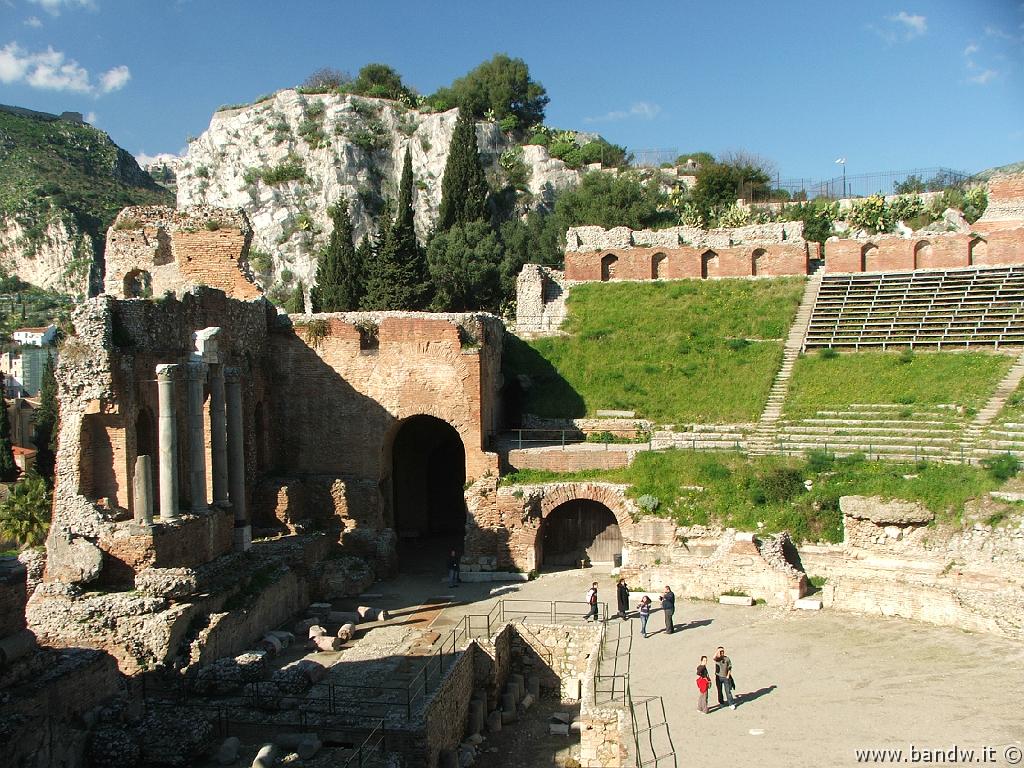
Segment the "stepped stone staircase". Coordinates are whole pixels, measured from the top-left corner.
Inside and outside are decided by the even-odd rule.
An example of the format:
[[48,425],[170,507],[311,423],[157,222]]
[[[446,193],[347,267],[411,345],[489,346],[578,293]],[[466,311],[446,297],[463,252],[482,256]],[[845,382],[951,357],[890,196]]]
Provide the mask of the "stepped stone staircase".
[[825,347],[874,348],[885,349],[889,346],[914,346],[956,347],[1018,345],[1024,344],[1024,266],[879,273],[833,274],[825,276],[815,302],[813,313],[803,344],[804,349]]
[[966,420],[956,405],[908,406],[893,404],[852,404],[846,409],[834,411],[822,410],[810,418],[783,421],[779,424],[772,453],[802,455],[811,450],[823,450],[841,457],[861,452],[871,459],[881,458],[890,460],[959,462],[971,459],[971,451],[962,444]]
[[781,416],[784,402],[795,362],[803,348],[804,344],[823,279],[823,274],[819,269],[809,277],[795,318],[784,346],[783,362],[773,382],[765,408],[758,423],[753,432],[747,439],[748,452],[753,455],[763,455],[774,452],[777,424]]
[[994,455],[1008,453],[1024,456],[1024,423],[1006,422],[997,421],[998,415],[1024,379],[1024,352],[1022,352],[997,387],[992,396],[967,427],[964,433],[964,447],[972,452],[975,458],[981,459]]

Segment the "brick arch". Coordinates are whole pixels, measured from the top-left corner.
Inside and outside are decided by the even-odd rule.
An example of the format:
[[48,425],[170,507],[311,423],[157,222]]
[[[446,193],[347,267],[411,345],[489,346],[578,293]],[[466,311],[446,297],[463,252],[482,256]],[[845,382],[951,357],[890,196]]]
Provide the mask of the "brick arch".
[[930,240],[921,240],[915,244],[913,255],[914,260],[913,265],[914,269],[927,268],[933,266],[933,248]]
[[766,249],[758,247],[751,252],[751,275],[756,277],[759,273],[759,266],[762,260],[767,254]]
[[589,500],[603,504],[611,511],[625,536],[625,531],[633,529],[631,503],[627,500],[621,487],[609,484],[581,482],[579,483],[562,483],[546,485],[540,505],[541,519],[547,518],[554,509],[569,501],[578,500]]

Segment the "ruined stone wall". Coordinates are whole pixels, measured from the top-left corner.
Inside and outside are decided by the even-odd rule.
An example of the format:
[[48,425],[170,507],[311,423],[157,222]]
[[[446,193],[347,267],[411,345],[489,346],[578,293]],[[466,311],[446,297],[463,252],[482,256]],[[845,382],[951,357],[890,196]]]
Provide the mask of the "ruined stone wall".
[[567,315],[566,301],[570,285],[565,279],[564,272],[535,264],[525,264],[517,277],[516,290],[516,334],[548,333],[557,331]]
[[474,685],[474,655],[480,652],[475,643],[471,644],[454,663],[435,692],[431,693],[432,699],[424,715],[425,733],[428,750],[426,768],[437,768],[439,751],[453,749],[459,745],[465,733],[470,701]]
[[628,542],[632,535],[634,518],[639,516],[639,510],[626,495],[626,485],[598,482],[554,483],[499,487],[497,477],[486,477],[479,480],[466,491],[468,519],[462,568],[467,571],[490,570],[514,570],[528,572],[539,568],[543,558],[541,529],[544,519],[561,504],[577,499],[589,499],[605,505],[616,518],[624,541],[623,560],[628,560]]
[[242,299],[256,298],[262,294],[252,280],[248,260],[252,229],[242,211],[203,206],[197,206],[180,210],[163,206],[137,206],[123,209],[108,232],[105,256],[104,292],[119,297],[160,297],[169,291],[180,295],[197,286],[206,286],[222,290],[229,296]]
[[[246,443],[251,447],[255,441],[255,401],[263,397],[267,384],[264,359],[270,306],[263,301],[245,302],[229,300],[219,291],[199,289],[181,298],[160,301],[120,300],[105,296],[80,304],[74,314],[75,334],[63,344],[56,373],[61,411],[53,522],[48,539],[48,579],[76,583],[130,584],[133,570],[148,565],[196,565],[229,550],[233,522],[230,514],[184,515],[178,524],[159,523],[150,530],[134,525],[132,487],[135,459],[140,453],[155,454],[157,403],[155,369],[157,364],[185,362],[194,348],[193,332],[209,326],[222,326],[221,347],[224,362],[242,369]],[[176,384],[179,484],[183,505],[188,503],[189,458],[184,376]],[[250,490],[256,469],[250,447],[247,472]],[[158,497],[158,474],[154,465],[154,499]],[[140,435],[151,444],[139,446]]]
[[985,213],[975,224],[975,228],[982,232],[993,233],[1001,229],[1019,227],[1024,218],[1024,173],[1002,174],[992,177],[988,183],[988,203]]
[[507,462],[511,470],[532,469],[559,472],[571,472],[589,469],[612,469],[628,466],[632,461],[638,449],[624,450],[618,448],[607,450],[597,447],[593,450],[565,450],[557,446],[549,448],[515,449],[508,452]]
[[27,570],[16,558],[9,558],[0,558],[0,639],[10,636],[25,628],[25,605],[27,600],[26,585]]
[[[539,673],[542,689],[556,693],[565,702],[579,702],[588,671],[596,660],[600,637],[600,627],[596,625],[574,625],[523,623],[516,622],[512,625],[516,631],[512,639],[512,654],[514,659],[529,660],[530,666],[523,666],[521,661],[513,664],[514,670],[526,673]],[[528,649],[533,653],[524,653]]]
[[[670,248],[634,247],[588,252],[567,252],[565,258],[565,275],[567,280],[578,281],[674,279],[688,279],[736,277],[804,275],[808,273],[808,253],[806,242],[759,245],[721,246],[714,248],[699,248],[680,246]],[[614,257],[614,263],[609,267],[606,261],[610,257]]]
[[[278,437],[273,448],[272,464],[283,474],[294,473],[343,478],[349,493],[349,507],[364,509],[367,523],[382,527],[391,526],[388,492],[391,470],[391,444],[404,419],[419,415],[433,416],[455,428],[465,448],[467,481],[498,472],[497,455],[486,451],[498,420],[497,395],[503,327],[498,319],[487,315],[428,315],[408,313],[352,313],[293,317],[271,335],[273,378],[284,395],[272,403],[272,430]],[[307,341],[312,322],[320,325],[325,335],[314,345]],[[366,345],[366,328],[375,328],[375,346]]]

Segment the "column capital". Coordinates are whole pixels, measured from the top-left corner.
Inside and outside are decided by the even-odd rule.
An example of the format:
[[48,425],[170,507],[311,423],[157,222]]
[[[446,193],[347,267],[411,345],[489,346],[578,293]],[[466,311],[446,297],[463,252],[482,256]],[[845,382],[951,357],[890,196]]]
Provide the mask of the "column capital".
[[180,367],[178,364],[158,364],[156,367],[156,373],[158,380],[165,381],[173,381],[177,378]]
[[185,366],[188,380],[191,381],[201,380],[206,377],[209,367],[207,363],[200,361],[190,361]]
[[231,384],[241,383],[241,372],[240,368],[231,366],[224,366],[223,370],[224,372],[226,383]]

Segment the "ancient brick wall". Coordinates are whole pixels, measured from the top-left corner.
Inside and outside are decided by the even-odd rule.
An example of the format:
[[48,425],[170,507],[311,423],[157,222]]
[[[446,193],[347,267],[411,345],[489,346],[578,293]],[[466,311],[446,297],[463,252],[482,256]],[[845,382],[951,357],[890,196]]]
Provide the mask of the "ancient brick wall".
[[259,297],[262,293],[252,280],[247,260],[253,231],[242,211],[198,206],[179,211],[169,207],[155,206],[137,206],[123,209],[108,232],[105,260],[104,292],[119,297],[160,297],[169,291],[179,295],[197,286],[206,286],[218,289],[235,298],[247,299]]
[[614,248],[589,252],[567,251],[565,257],[565,279],[575,281],[633,280],[768,276],[807,275],[808,252],[805,242],[756,245],[741,245],[700,248],[681,246],[669,248],[638,247]]
[[[381,489],[377,497],[360,499],[379,511],[376,526],[391,526],[388,493],[391,470],[391,445],[404,420],[419,415],[436,417],[456,430],[464,446],[467,481],[498,472],[497,455],[485,450],[497,426],[496,390],[500,372],[501,326],[497,319],[482,315],[416,315],[409,313],[382,313],[374,315],[318,315],[313,322],[324,323],[326,335],[314,346],[306,341],[307,319],[295,316],[295,327],[281,327],[271,338],[275,386],[288,395],[274,399],[271,431],[277,436],[272,462],[282,474],[295,473],[343,477],[348,488]],[[357,324],[376,327],[376,346],[368,348]],[[367,521],[374,517],[368,509]]]
[[512,450],[508,452],[507,462],[511,470],[532,469],[560,472],[571,472],[589,469],[610,469],[629,466],[636,451],[614,449],[610,450],[564,450],[557,448]]
[[469,707],[469,702],[473,692],[474,678],[474,655],[480,652],[475,644],[471,644],[454,663],[437,689],[430,694],[432,698],[424,714],[425,732],[427,745],[426,768],[435,768],[438,764],[438,755],[441,750],[453,749],[459,745],[465,733]]
[[1024,264],[1024,226],[993,231],[986,235],[954,233],[936,233],[925,236],[909,238],[891,235],[882,235],[871,238],[829,240],[825,245],[826,271],[844,273],[891,271],[907,271],[915,269],[948,269],[972,266],[990,266]]

